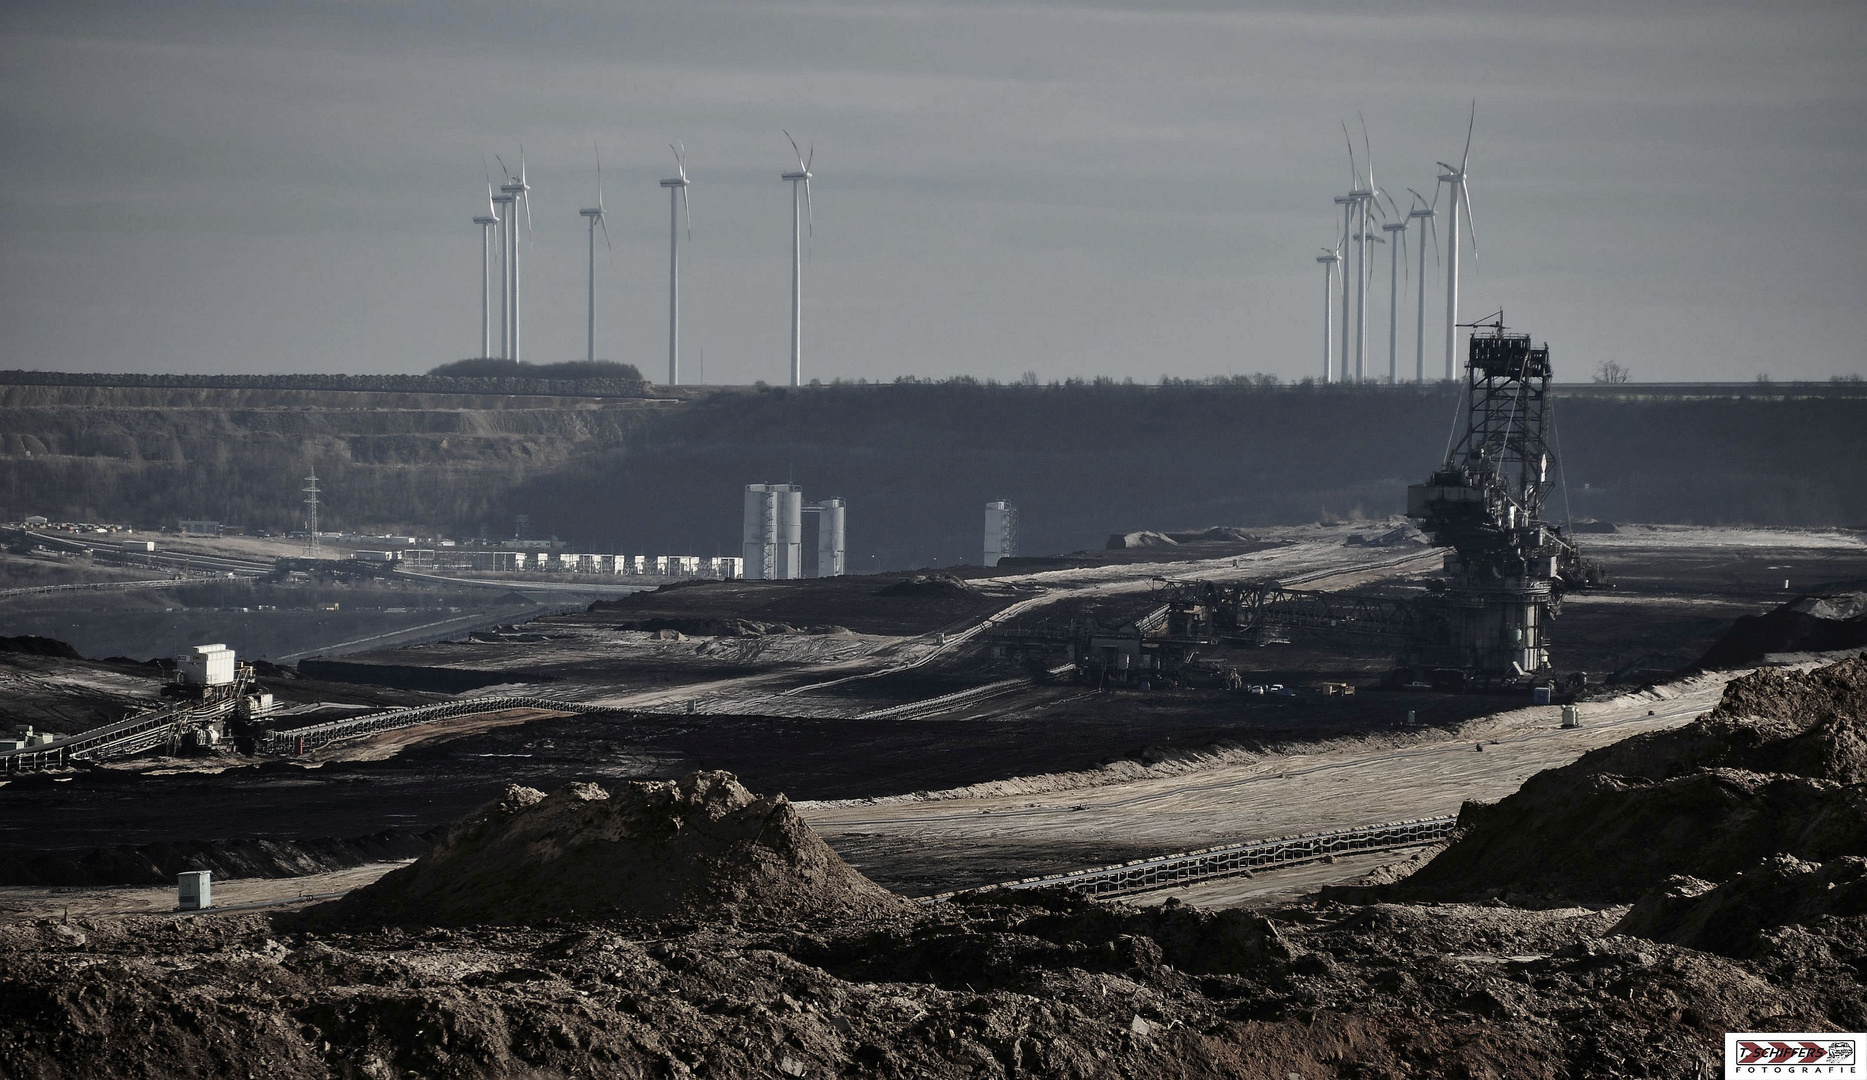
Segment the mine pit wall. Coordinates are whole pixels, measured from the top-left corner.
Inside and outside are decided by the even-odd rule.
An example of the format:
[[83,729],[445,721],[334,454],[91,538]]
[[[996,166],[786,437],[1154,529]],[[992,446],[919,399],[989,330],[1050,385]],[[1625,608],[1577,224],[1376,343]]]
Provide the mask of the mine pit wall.
[[[1100,547],[1112,530],[1285,524],[1401,513],[1405,488],[1439,464],[1454,406],[1452,388],[909,384],[697,391],[684,399],[235,387],[9,385],[0,376],[0,516],[120,521],[144,528],[194,516],[280,531],[300,526],[303,466],[315,460],[331,527],[506,537],[516,514],[529,514],[535,535],[558,535],[587,550],[729,550],[738,534],[742,486],[785,479],[848,498],[851,572],[981,560],[976,521],[984,502],[1006,496],[1021,506],[1023,548],[1037,553]],[[1645,387],[1615,394],[1594,386],[1555,390],[1555,425],[1572,516],[1627,521],[1815,526],[1867,524],[1867,399],[1846,385],[1781,384],[1776,387]],[[1569,517],[1558,494],[1551,513]]]

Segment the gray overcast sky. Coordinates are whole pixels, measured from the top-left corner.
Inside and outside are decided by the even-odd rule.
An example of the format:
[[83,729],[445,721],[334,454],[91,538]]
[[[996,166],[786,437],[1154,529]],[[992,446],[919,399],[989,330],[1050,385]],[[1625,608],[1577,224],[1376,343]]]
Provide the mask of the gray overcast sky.
[[[1382,185],[1432,190],[1434,162],[1459,153],[1470,99],[1479,101],[1471,170],[1481,261],[1464,279],[1464,316],[1506,308],[1511,323],[1552,342],[1560,376],[1575,379],[1612,357],[1644,379],[1818,378],[1867,372],[1867,258],[1860,245],[1867,143],[1867,3],[1346,4],[833,2],[509,3],[51,3],[15,0],[0,10],[0,123],[14,178],[0,194],[0,366],[102,371],[413,372],[478,352],[481,157],[527,150],[536,237],[525,264],[525,357],[542,363],[584,355],[584,231],[576,210],[594,199],[591,145],[602,146],[614,259],[598,256],[598,354],[665,376],[668,148],[678,137],[689,150],[695,230],[682,275],[684,352],[715,383],[786,379],[789,281],[788,129],[816,147],[816,231],[805,272],[806,377],[1162,375],[1317,373],[1322,274],[1312,259],[1340,227],[1332,201],[1349,179],[1339,122],[1364,112]],[[1371,364],[1386,371],[1386,258],[1369,309]],[[1429,374],[1444,286],[1429,257]]]

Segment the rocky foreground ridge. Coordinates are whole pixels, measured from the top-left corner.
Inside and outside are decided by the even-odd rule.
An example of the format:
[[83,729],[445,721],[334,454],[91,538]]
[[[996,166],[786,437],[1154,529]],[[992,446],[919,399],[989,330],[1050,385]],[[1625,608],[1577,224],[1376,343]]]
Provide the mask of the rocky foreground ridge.
[[1718,709],[1678,732],[1631,739],[1535,778],[1499,805],[1466,808],[1464,836],[1407,881],[1260,913],[1098,903],[1060,892],[981,893],[927,908],[893,898],[839,861],[778,796],[757,797],[724,773],[697,773],[675,784],[576,785],[550,795],[518,788],[459,823],[425,859],[340,902],[297,913],[37,923],[0,929],[0,1071],[16,1076],[521,1077],[1019,1077],[1699,1077],[1719,1055],[1723,1031],[1867,1029],[1867,853],[1858,830],[1867,657],[1801,675],[1764,672],[1732,683]]

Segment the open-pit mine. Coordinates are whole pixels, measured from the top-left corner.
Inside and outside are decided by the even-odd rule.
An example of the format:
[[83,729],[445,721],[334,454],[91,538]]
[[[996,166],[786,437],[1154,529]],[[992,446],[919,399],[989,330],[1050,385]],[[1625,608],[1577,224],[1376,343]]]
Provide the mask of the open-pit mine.
[[[312,557],[305,538],[116,529],[18,516],[0,553],[0,706],[15,732],[0,748],[0,1060],[7,1075],[544,1076],[1708,1076],[1726,1031],[1861,1031],[1867,958],[1867,533],[1817,524],[1608,523],[1560,512],[1547,351],[1500,328],[1478,340],[1451,446],[1395,482],[1384,512],[1174,530],[1160,510],[1106,521],[1080,550],[872,571],[859,541],[806,577],[736,568],[704,581],[662,561],[660,580],[617,557],[433,565],[441,544],[410,537],[399,563],[350,533]],[[740,406],[698,396],[590,406],[588,423],[644,426]],[[397,423],[436,428],[437,398],[409,394]],[[850,496],[849,536],[860,537],[867,505]],[[748,495],[745,566],[759,557]],[[566,461],[574,437],[541,423]]]

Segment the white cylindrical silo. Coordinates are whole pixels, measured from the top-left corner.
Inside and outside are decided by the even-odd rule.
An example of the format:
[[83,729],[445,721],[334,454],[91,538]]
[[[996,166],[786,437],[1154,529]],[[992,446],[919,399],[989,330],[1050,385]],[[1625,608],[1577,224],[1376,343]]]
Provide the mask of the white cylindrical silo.
[[846,504],[842,498],[831,498],[819,504],[818,561],[818,577],[842,576],[845,572],[845,526]]
[[750,579],[782,576],[773,565],[777,536],[776,494],[771,484],[748,484],[745,489],[742,552],[744,577]]
[[802,489],[796,484],[769,485],[775,499],[775,516],[776,522],[774,572],[769,576],[782,579],[802,578]]

